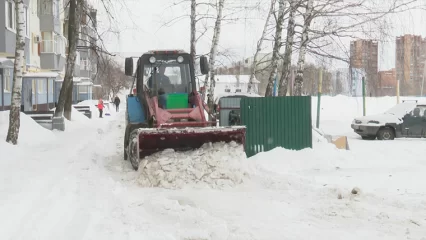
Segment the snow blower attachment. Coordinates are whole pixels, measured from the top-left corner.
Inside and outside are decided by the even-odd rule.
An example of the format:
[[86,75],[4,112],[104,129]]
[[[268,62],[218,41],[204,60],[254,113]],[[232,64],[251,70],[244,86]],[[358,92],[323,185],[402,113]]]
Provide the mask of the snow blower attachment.
[[[167,149],[173,149],[177,151],[184,151],[196,149],[207,143],[225,142],[227,143],[233,141],[240,144],[245,144],[245,126],[223,127],[217,127],[217,121],[208,121],[206,117],[208,110],[201,98],[196,88],[194,69],[194,64],[189,54],[178,50],[170,51],[151,51],[143,55],[138,59],[136,71],[133,75],[133,58],[126,58],[125,69],[126,75],[135,77],[136,93],[128,95],[127,100],[126,130],[124,146],[125,150],[124,159],[129,158],[134,169],[138,169],[140,160],[154,153]],[[208,74],[208,61],[203,55],[200,59],[200,69],[203,74]]]

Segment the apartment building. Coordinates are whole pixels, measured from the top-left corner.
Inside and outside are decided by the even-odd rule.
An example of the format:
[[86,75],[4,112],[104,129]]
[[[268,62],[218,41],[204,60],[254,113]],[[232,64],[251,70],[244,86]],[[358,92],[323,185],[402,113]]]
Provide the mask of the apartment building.
[[352,84],[352,86],[356,86],[360,79],[355,79],[356,76],[362,76],[358,74],[352,74],[353,72],[360,73],[365,72],[366,90],[368,95],[373,96],[378,96],[378,47],[378,43],[377,41],[362,39],[358,39],[350,42],[350,66],[351,80],[356,84]]
[[411,35],[407,34],[407,35],[396,37],[396,76],[400,83],[400,95],[423,95],[424,91],[423,91],[422,87],[424,83],[424,76],[426,71],[426,67],[425,63],[426,59],[426,39],[418,35]]
[[[14,57],[16,44],[16,24],[15,3],[11,0],[0,0],[0,70],[0,110],[5,110],[9,109],[11,102]],[[29,26],[27,24],[25,31],[26,42],[25,53],[28,57],[29,50],[30,36]],[[25,13],[25,17],[29,19],[29,0],[24,0]],[[30,58],[26,57],[26,65],[28,66],[30,62]]]
[[397,80],[396,74],[396,70],[394,67],[393,69],[385,71],[379,71],[378,76],[379,84],[380,96],[395,96],[396,94]]
[[[97,70],[97,61],[98,61],[96,52],[97,38],[96,27],[97,29],[97,11],[86,2],[84,7],[86,14],[83,14],[81,18],[79,34],[77,46],[77,55],[74,72],[73,102],[76,103],[93,98],[93,86],[97,80],[96,76]],[[69,8],[66,2],[68,0],[64,0],[64,6],[67,6],[64,10],[65,14],[64,19],[64,34],[67,39],[68,31],[69,17],[68,19]]]
[[[25,31],[26,41],[25,53],[26,65],[24,72],[22,90],[22,111],[47,110],[54,107],[58,99],[64,76],[67,52],[68,18],[67,0],[24,0],[25,7],[26,27]],[[73,101],[76,102],[92,98],[92,86],[96,78],[97,60],[94,47],[97,43],[96,24],[96,10],[87,5],[89,16],[83,14],[76,61],[74,72],[74,86]],[[6,110],[10,109],[13,73],[13,67],[16,42],[16,26],[15,5],[13,0],[0,0],[0,14],[5,16],[0,18],[0,110]]]

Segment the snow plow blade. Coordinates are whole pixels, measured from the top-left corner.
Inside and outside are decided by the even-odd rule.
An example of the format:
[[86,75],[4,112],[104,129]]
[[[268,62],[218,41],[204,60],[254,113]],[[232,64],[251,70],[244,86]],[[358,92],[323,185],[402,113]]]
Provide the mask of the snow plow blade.
[[167,149],[173,149],[176,151],[186,151],[200,148],[204,143],[229,142],[234,142],[245,145],[245,134],[246,130],[245,126],[239,126],[237,127],[213,127],[195,128],[173,129],[145,129],[143,128],[139,129],[138,145],[139,147],[139,158],[141,159],[154,153]]

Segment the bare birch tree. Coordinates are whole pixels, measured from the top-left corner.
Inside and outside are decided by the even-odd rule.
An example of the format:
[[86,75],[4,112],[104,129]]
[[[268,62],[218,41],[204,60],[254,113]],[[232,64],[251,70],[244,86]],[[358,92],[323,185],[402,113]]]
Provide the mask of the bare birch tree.
[[193,61],[193,63],[195,63],[196,57],[196,0],[191,0],[191,6],[190,25],[190,54]]
[[262,49],[262,45],[267,33],[268,26],[270,19],[271,16],[273,15],[275,6],[276,0],[271,0],[270,5],[270,7],[267,15],[262,33],[260,38],[257,43],[256,51],[254,55],[253,60],[251,67],[250,77],[248,86],[247,91],[250,94],[253,88],[256,71],[258,62],[258,56],[260,52]]
[[299,56],[297,64],[297,70],[294,85],[294,93],[292,93],[296,96],[301,96],[302,92],[303,84],[303,73],[304,69],[306,52],[309,36],[309,30],[313,16],[312,12],[313,10],[313,4],[314,0],[308,0],[306,6],[306,10],[304,14],[303,15],[304,21],[301,40],[300,45],[299,52]]
[[275,33],[274,44],[272,53],[271,64],[272,69],[270,74],[269,77],[268,82],[265,93],[265,97],[272,96],[273,90],[274,80],[276,79],[278,67],[278,63],[280,51],[282,44],[282,35],[283,25],[285,14],[285,0],[279,0],[278,15],[276,22],[276,29]]
[[24,4],[23,0],[15,0],[15,13],[17,18],[16,21],[17,25],[16,30],[16,40],[15,57],[14,66],[13,83],[11,101],[11,109],[9,115],[9,125],[6,140],[6,142],[11,143],[17,145],[18,141],[20,126],[20,119],[21,99],[22,83],[22,79],[25,63],[25,38],[26,20],[25,15]]
[[55,112],[55,117],[61,117],[63,116],[69,120],[71,120],[72,106],[73,74],[77,55],[76,51],[77,51],[78,34],[80,27],[81,18],[83,7],[84,2],[81,0],[69,0],[69,15],[68,38],[68,52],[66,64],[65,75],[63,83],[60,92],[57,106]]
[[217,54],[218,45],[220,37],[221,29],[222,18],[225,0],[219,0],[217,8],[217,13],[215,25],[214,30],[210,52],[209,61],[210,68],[209,74],[206,75],[204,83],[204,86],[208,86],[209,80],[210,78],[210,81],[208,93],[208,104],[209,110],[211,113],[213,106],[214,97],[215,79],[215,62]]
[[283,58],[282,70],[279,83],[278,96],[286,96],[290,79],[289,79],[291,68],[294,43],[296,14],[298,7],[300,3],[300,0],[289,0],[290,4],[289,10],[289,14],[287,28],[287,32],[285,46],[285,50]]

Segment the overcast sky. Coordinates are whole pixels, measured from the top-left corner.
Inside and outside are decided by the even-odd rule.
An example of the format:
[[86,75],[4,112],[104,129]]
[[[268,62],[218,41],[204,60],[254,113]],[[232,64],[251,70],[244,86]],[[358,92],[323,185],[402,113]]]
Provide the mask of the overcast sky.
[[[189,4],[168,8],[172,3],[180,0],[114,0],[114,6],[111,12],[115,19],[112,23],[107,17],[103,8],[99,3],[102,0],[93,0],[98,9],[99,26],[103,32],[112,25],[114,30],[120,29],[120,34],[104,34],[104,44],[110,52],[120,52],[122,56],[132,55],[137,56],[150,49],[183,49],[189,52],[189,17],[186,17],[169,27],[162,25],[166,22],[189,11]],[[242,19],[235,23],[229,23],[223,26],[219,51],[231,52],[234,60],[239,60],[254,55],[256,42],[260,36],[264,22],[265,14],[254,12],[250,14],[243,14],[250,19]],[[416,34],[426,37],[426,12],[412,11],[392,16],[391,21],[393,38],[403,34]],[[395,47],[394,40],[379,45],[379,70],[389,69],[395,67]],[[201,39],[197,46],[197,53],[208,52],[211,40],[208,36]],[[346,67],[344,63],[333,61],[333,67]],[[260,0],[247,0],[243,3],[249,5]],[[227,0],[229,5],[236,4],[238,0]],[[270,49],[271,43],[267,41],[265,53]],[[269,0],[265,0],[264,6],[266,10]],[[376,0],[381,2],[386,0]]]

